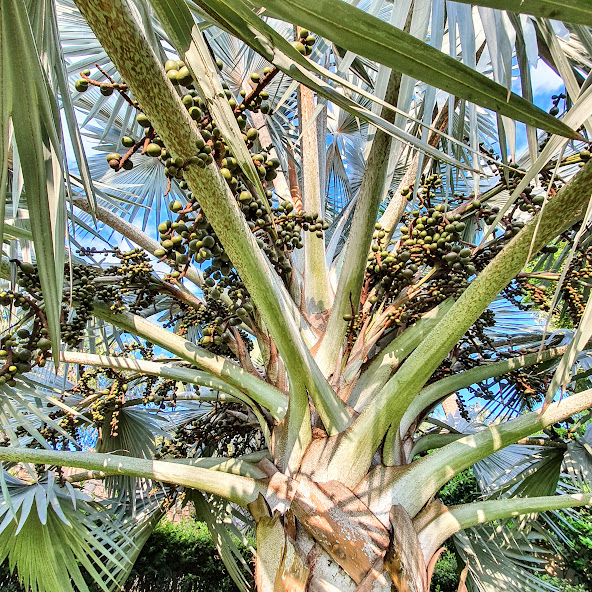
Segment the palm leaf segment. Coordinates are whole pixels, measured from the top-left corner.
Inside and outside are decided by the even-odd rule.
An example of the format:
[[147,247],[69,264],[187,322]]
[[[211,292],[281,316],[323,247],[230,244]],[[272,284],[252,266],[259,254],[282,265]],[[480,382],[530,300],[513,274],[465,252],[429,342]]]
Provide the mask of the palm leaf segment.
[[118,589],[130,573],[135,558],[161,515],[158,504],[150,503],[132,520],[119,517],[97,503],[67,482],[62,485],[51,470],[41,482],[27,483],[3,471],[3,496],[0,506],[0,560],[8,559],[11,572],[18,565],[18,577],[24,588],[32,590],[60,590],[73,592],[75,586],[77,590],[89,591],[82,571],[87,574],[105,591]]

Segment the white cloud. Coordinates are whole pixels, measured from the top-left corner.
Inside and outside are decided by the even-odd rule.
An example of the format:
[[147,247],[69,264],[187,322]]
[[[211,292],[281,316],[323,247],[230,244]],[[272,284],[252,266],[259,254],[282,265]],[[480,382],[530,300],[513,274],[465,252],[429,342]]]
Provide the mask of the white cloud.
[[555,93],[561,91],[564,86],[563,80],[543,61],[539,60],[537,68],[530,68],[533,93],[536,98],[536,94],[546,94]]

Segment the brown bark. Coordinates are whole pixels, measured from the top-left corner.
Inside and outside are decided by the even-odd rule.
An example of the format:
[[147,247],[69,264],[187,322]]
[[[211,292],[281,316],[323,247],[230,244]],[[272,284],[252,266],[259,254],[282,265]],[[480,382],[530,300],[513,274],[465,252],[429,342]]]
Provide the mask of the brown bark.
[[417,527],[401,506],[393,506],[389,526],[385,526],[351,490],[337,481],[318,483],[301,474],[295,479],[291,480],[282,475],[267,461],[262,461],[257,465],[270,475],[270,484],[275,477],[274,493],[285,493],[283,504],[274,503],[261,497],[249,506],[257,525],[256,581],[259,592],[312,591],[337,592],[375,592],[390,590],[402,592],[428,592],[428,570],[419,545]]

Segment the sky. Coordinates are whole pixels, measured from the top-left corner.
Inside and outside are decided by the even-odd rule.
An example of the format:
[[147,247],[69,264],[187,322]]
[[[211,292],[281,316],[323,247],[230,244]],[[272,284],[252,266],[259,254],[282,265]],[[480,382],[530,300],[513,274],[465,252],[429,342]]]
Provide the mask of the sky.
[[[564,85],[562,80],[544,61],[539,59],[536,69],[531,67],[531,78],[534,100],[534,104],[547,111],[552,107],[552,96],[560,93],[564,91]],[[523,124],[517,124],[517,158],[527,149],[526,128]],[[520,84],[519,79],[515,79],[514,90],[520,94]]]

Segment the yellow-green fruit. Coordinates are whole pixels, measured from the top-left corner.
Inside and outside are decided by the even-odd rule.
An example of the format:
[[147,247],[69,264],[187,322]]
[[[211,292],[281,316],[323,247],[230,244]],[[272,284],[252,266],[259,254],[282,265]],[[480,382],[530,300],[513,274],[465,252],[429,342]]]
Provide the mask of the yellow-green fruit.
[[299,41],[295,41],[293,42],[292,43],[293,47],[300,53],[304,55],[306,52],[306,48],[304,44]]
[[191,74],[189,70],[186,66],[179,69],[176,76],[177,80],[181,85],[186,86],[192,83],[193,81]]
[[145,128],[151,127],[151,123],[147,116],[143,113],[141,113],[137,115],[136,120],[138,124]]
[[88,88],[90,83],[86,80],[81,78],[82,79],[78,79],[75,83],[75,87],[76,91],[81,92],[85,92]]
[[155,157],[159,157],[161,154],[161,148],[158,144],[154,143],[149,143],[146,149],[146,153],[148,156]]

